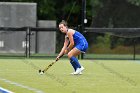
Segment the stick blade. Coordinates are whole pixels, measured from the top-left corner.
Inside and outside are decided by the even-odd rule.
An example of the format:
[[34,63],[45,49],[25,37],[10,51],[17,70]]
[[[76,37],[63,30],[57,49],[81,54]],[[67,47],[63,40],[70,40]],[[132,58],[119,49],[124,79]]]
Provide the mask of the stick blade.
[[44,71],[40,70],[39,69],[39,74],[42,75],[44,74]]
[[41,73],[43,71],[40,70],[37,72]]

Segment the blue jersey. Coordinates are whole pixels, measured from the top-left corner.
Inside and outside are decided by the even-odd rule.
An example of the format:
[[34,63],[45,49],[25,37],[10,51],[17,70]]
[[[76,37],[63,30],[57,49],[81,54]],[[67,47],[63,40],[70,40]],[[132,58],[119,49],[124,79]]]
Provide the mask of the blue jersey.
[[80,33],[77,31],[75,31],[74,35],[73,33],[74,44],[77,49],[84,53],[85,53],[88,47],[88,43],[84,36]]
[[82,43],[83,40],[86,40],[84,36],[80,33],[77,31],[75,31],[74,35],[73,33],[73,37],[75,45],[75,46],[80,43]]

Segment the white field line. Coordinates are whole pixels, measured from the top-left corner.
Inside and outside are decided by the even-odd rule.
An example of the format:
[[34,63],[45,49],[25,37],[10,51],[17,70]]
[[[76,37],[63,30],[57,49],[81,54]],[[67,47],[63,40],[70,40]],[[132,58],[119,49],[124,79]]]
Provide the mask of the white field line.
[[36,93],[45,93],[42,91],[37,89],[27,86],[14,82],[3,78],[0,78],[0,80],[5,82],[6,83],[17,86],[18,87],[20,87],[28,90],[33,91]]
[[1,87],[0,86],[0,91],[2,91],[2,93],[15,93],[8,90]]

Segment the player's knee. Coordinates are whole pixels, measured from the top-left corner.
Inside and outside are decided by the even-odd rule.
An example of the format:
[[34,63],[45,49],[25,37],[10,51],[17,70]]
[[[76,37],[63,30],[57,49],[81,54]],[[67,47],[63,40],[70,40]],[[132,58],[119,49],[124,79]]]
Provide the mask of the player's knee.
[[68,53],[68,58],[70,59],[73,55],[70,53]]

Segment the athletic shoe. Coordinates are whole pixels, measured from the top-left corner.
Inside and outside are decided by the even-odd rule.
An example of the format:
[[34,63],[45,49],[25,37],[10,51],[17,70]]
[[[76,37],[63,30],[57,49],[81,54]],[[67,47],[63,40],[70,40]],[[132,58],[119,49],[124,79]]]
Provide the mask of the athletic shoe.
[[75,74],[75,72],[69,73],[72,75],[82,75],[82,72],[78,73],[80,74]]
[[81,68],[76,68],[78,69],[74,72],[70,73],[72,75],[79,75],[77,74],[82,75],[82,71],[85,69],[82,65]]
[[82,71],[81,68],[77,68],[77,69],[74,73],[74,75],[77,75]]
[[81,69],[81,72],[85,69],[82,65],[80,69]]

